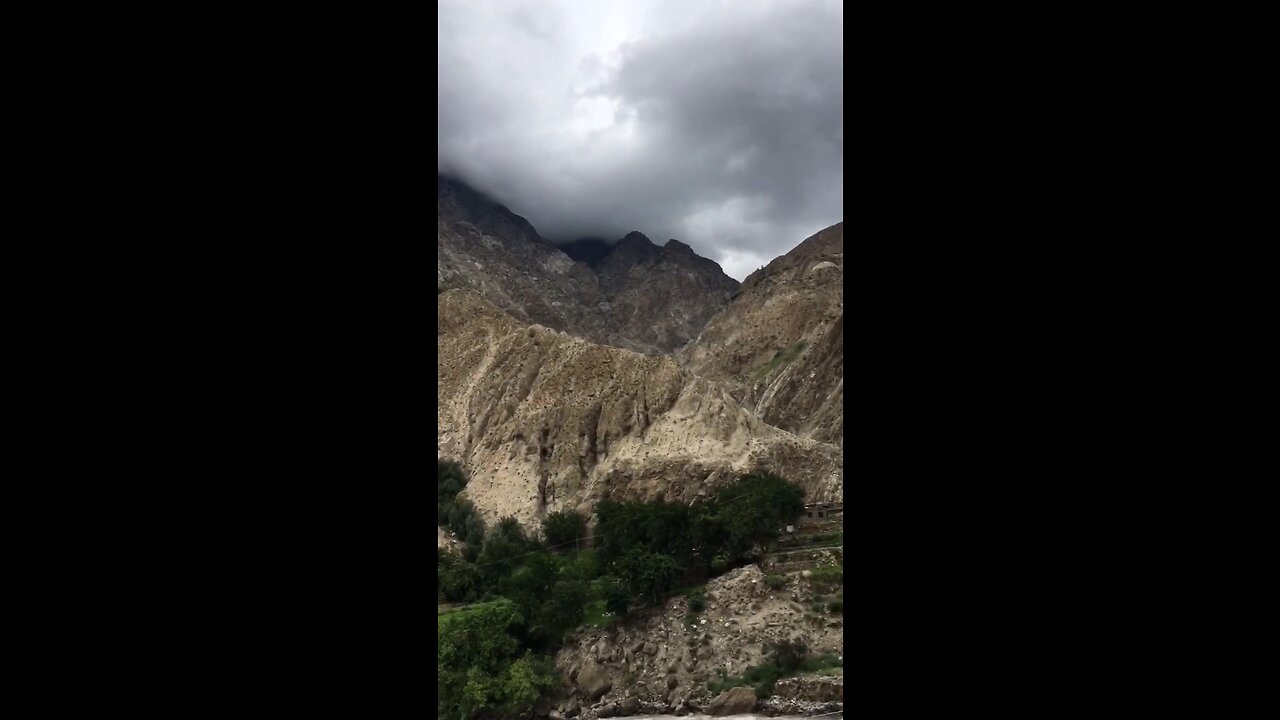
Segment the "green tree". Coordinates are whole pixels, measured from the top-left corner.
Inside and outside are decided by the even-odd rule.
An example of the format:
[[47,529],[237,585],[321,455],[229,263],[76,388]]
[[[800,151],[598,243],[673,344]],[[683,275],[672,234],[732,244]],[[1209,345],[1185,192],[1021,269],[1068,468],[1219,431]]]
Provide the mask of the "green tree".
[[636,547],[631,549],[620,559],[614,563],[614,571],[633,597],[640,598],[655,604],[672,585],[673,581],[680,573],[680,568],[677,562],[669,556],[650,552]]
[[552,547],[565,545],[586,536],[586,517],[575,511],[567,510],[550,513],[543,521],[543,530],[546,543]]
[[763,547],[776,537],[779,530],[795,521],[804,511],[804,494],[799,488],[770,472],[744,475],[735,482],[721,488],[715,495],[713,502],[715,518],[723,533],[723,548],[730,561],[750,557],[756,546]]
[[485,580],[486,586],[497,587],[519,566],[517,560],[529,552],[529,543],[518,523],[512,518],[503,518],[492,532],[486,534],[477,559],[477,563]]

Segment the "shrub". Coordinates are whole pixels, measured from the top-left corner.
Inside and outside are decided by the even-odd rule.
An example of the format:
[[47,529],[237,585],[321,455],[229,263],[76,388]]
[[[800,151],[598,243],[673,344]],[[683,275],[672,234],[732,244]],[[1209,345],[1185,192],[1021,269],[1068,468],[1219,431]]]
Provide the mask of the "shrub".
[[791,673],[798,669],[807,656],[808,650],[803,641],[799,639],[779,641],[774,647],[771,658],[782,673]]
[[699,589],[690,594],[688,604],[689,611],[692,613],[699,613],[705,609],[705,595],[703,590]]
[[786,584],[787,580],[784,576],[776,574],[771,574],[766,577],[765,581],[769,588],[776,590]]
[[829,603],[827,607],[829,612],[835,614],[843,615],[843,604],[842,600],[836,600]]
[[722,555],[716,555],[710,563],[711,570],[717,574],[721,574],[726,571],[728,564],[727,559]]

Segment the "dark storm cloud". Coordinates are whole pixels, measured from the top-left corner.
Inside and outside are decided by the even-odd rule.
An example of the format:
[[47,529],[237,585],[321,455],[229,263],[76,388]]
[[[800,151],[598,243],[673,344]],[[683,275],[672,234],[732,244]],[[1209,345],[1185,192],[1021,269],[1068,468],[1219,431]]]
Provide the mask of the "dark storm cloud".
[[842,10],[838,1],[554,3],[444,2],[440,3],[439,171],[459,176],[528,218],[545,237],[565,240],[589,235],[615,238],[639,229],[657,242],[676,237],[717,262],[738,279],[822,228],[842,220],[843,135]]

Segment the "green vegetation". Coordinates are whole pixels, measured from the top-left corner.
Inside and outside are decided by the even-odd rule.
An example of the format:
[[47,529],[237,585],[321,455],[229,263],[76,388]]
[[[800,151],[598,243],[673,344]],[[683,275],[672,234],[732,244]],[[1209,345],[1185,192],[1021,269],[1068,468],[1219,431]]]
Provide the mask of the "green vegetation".
[[[566,635],[582,625],[600,626],[615,621],[633,609],[658,603],[674,592],[688,593],[690,614],[705,608],[704,584],[708,578],[749,561],[803,512],[803,493],[773,474],[745,475],[705,500],[689,505],[662,502],[602,502],[596,510],[599,521],[594,549],[558,546],[585,536],[585,518],[577,512],[551,513],[543,524],[543,540],[528,536],[514,518],[504,518],[487,531],[471,503],[457,498],[467,480],[456,464],[440,462],[438,478],[439,517],[465,541],[462,556],[438,551],[438,583],[444,600],[473,604],[438,617],[439,717],[460,720],[489,716],[510,716],[518,709],[523,712],[556,686],[550,659]],[[789,666],[785,651],[778,661]]]
[[776,351],[771,360],[753,371],[754,376],[759,377],[764,377],[771,373],[783,364],[789,363],[796,359],[805,348],[807,343],[800,341],[782,350]]
[[807,648],[801,640],[781,641],[771,649],[768,661],[747,670],[741,677],[725,677],[722,670],[720,680],[711,680],[707,682],[707,688],[714,693],[741,686],[753,686],[758,697],[767,697],[773,693],[775,683],[780,679],[803,673],[815,672],[842,667],[842,662],[835,656],[828,654],[817,656],[809,656]]
[[[763,473],[744,476],[717,491],[712,498],[689,505],[660,502],[602,502],[597,509],[598,523],[596,548],[601,564],[616,574],[643,599],[655,600],[675,584],[701,581],[750,561],[776,538],[778,529],[794,522],[803,511],[803,494],[799,489],[775,475]],[[653,555],[663,555],[674,562],[667,565]]]
[[523,618],[512,602],[498,602],[443,616],[438,623],[438,717],[465,720],[487,712],[513,716],[526,710],[542,695],[559,683],[550,659],[532,654],[519,639]]
[[843,567],[839,565],[833,565],[816,568],[812,570],[809,580],[815,587],[824,588],[838,587],[843,585]]
[[466,485],[467,479],[459,464],[448,461],[438,460],[438,525],[449,528],[455,535],[465,543],[462,552],[466,561],[474,561],[479,552],[484,539],[485,530],[483,522],[472,504],[465,500],[458,500],[457,496]]
[[543,521],[544,537],[549,546],[562,546],[580,539],[586,537],[586,519],[582,514],[575,511],[560,511],[549,514]]
[[767,586],[771,589],[777,589],[786,584],[787,580],[785,576],[775,574],[771,574],[766,577],[765,581]]

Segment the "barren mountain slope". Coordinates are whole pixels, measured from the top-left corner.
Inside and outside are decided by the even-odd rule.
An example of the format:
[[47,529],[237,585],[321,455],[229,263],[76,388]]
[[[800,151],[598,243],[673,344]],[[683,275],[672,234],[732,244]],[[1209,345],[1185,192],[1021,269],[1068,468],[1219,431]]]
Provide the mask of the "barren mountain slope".
[[842,444],[843,415],[843,222],[813,236],[746,279],[739,294],[705,326],[699,338],[678,355],[682,363],[694,373],[725,384],[737,399],[768,423],[811,439]]
[[715,312],[724,307],[739,285],[714,262],[696,255],[688,246],[673,240],[660,249],[638,232],[611,247],[595,240],[589,249],[595,265],[572,260],[561,249],[542,238],[526,220],[462,184],[440,177],[438,181],[438,289],[470,288],[519,320],[541,324],[600,343],[651,354],[669,354],[691,341]]
[[452,290],[438,296],[438,455],[461,461],[471,478],[465,492],[489,522],[509,514],[532,527],[546,511],[575,509],[589,513],[598,500],[609,496],[642,499],[692,500],[745,471],[769,469],[803,486],[811,499],[842,498],[842,454],[838,447],[800,438],[767,425],[745,409],[716,384],[690,374],[669,359],[598,345],[541,326],[521,324],[472,291]]
[[609,297],[611,312],[618,334],[669,353],[679,349],[695,338],[717,311],[726,306],[739,284],[725,274],[715,262],[697,255],[689,246],[672,239],[663,247],[657,246],[641,233],[633,232],[614,245],[611,250],[596,266],[601,285]]

